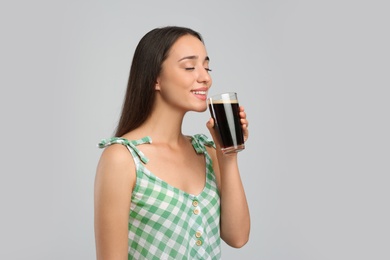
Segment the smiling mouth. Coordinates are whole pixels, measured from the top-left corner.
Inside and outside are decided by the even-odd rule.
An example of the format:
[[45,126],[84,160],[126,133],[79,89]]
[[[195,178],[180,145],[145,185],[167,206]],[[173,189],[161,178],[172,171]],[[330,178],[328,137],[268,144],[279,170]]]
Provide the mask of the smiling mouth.
[[199,95],[205,95],[208,93],[205,91],[190,91],[193,93]]

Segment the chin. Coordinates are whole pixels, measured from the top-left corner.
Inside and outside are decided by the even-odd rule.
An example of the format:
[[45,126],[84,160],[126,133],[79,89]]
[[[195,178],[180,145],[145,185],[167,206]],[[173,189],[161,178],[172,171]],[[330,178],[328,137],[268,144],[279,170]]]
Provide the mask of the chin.
[[205,112],[207,110],[207,106],[200,106],[202,107],[198,106],[200,107],[193,107],[191,110],[191,111],[196,112]]
[[194,111],[199,112],[205,112],[207,109],[207,107],[204,107],[202,108],[197,109]]

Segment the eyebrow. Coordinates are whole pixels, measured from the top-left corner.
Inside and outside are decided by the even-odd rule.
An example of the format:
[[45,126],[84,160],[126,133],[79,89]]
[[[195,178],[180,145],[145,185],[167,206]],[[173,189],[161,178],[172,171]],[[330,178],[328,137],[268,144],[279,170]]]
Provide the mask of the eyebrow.
[[[190,56],[187,56],[182,58],[178,60],[179,62],[183,60],[189,59],[193,60],[194,59],[198,59],[198,56],[194,55]],[[204,60],[205,61],[210,61],[210,59],[207,55]]]

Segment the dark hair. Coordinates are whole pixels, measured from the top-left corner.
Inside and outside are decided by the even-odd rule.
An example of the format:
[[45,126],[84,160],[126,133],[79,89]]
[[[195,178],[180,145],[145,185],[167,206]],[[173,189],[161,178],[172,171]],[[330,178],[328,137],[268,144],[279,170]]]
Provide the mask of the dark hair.
[[197,32],[189,28],[172,26],[153,29],[149,32],[141,39],[136,48],[133,58],[125,97],[119,122],[117,127],[115,136],[119,137],[140,126],[148,117],[151,113],[155,98],[155,85],[162,68],[162,64],[167,57],[172,46],[181,36],[188,35],[194,36],[203,42],[202,36]]

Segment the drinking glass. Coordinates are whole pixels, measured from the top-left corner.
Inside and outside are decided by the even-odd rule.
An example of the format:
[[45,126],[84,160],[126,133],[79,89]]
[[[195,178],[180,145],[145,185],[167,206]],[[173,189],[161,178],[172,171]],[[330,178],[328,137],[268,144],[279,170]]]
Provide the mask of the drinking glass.
[[211,96],[208,99],[208,105],[211,116],[214,120],[214,128],[215,128],[219,138],[222,153],[225,154],[233,153],[241,151],[245,148],[242,126],[240,121],[239,108],[237,93],[233,92],[229,92]]

